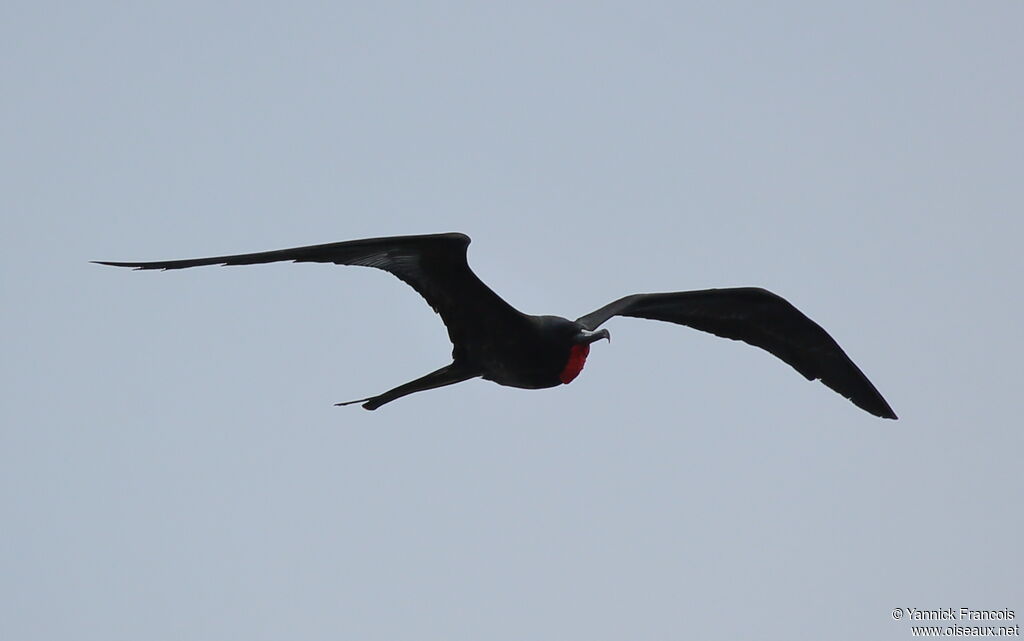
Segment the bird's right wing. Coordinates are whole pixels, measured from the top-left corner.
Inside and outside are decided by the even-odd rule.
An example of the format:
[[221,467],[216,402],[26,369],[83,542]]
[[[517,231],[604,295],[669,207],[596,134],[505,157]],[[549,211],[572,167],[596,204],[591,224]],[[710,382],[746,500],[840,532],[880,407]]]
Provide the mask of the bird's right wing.
[[636,294],[619,299],[576,320],[587,329],[593,330],[613,316],[626,316],[671,322],[711,333],[721,337],[742,341],[770,352],[793,367],[809,380],[819,379],[827,386],[850,400],[859,407],[879,417],[896,419],[896,415],[874,386],[825,330],[781,297],[761,288],[730,288],[668,293]]
[[93,261],[101,264],[145,270],[168,270],[210,265],[247,265],[285,261],[330,263],[378,268],[393,274],[416,290],[441,317],[447,327],[452,342],[457,343],[480,328],[511,321],[520,314],[484,284],[468,267],[466,252],[471,238],[460,233],[388,237],[364,239],[254,253],[179,260],[147,262]]

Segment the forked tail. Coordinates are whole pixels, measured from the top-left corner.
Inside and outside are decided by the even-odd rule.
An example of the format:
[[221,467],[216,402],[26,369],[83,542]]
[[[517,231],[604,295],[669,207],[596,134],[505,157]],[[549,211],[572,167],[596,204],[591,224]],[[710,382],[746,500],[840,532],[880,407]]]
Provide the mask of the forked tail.
[[361,403],[363,408],[369,410],[374,410],[389,402],[410,394],[437,388],[461,382],[479,376],[479,372],[458,366],[454,362],[422,377],[392,389],[380,395],[362,399],[336,403],[335,406],[344,406]]

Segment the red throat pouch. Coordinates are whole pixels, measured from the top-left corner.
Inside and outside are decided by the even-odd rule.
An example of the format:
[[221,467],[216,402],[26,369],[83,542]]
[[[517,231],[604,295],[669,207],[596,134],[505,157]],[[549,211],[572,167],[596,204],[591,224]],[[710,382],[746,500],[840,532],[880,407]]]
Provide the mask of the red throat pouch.
[[564,384],[568,384],[576,378],[582,370],[590,350],[590,344],[581,344],[572,346],[567,362],[559,376],[560,381]]

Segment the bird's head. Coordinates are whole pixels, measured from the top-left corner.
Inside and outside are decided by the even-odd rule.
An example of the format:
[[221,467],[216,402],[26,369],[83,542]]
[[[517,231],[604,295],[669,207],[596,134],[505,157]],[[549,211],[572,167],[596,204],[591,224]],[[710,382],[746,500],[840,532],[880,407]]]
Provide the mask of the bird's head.
[[544,347],[538,353],[543,355],[543,368],[552,378],[545,386],[569,383],[577,377],[582,370],[589,352],[591,343],[601,339],[610,340],[610,334],[607,329],[591,330],[574,321],[556,316],[536,316],[531,317],[539,339]]

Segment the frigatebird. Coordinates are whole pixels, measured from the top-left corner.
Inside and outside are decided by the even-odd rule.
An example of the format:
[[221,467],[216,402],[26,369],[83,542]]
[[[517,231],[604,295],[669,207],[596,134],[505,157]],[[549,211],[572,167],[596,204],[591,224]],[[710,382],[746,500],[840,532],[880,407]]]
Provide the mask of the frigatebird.
[[583,369],[592,342],[610,338],[609,330],[597,328],[616,315],[672,322],[759,347],[782,359],[809,380],[818,379],[862,409],[878,417],[896,419],[895,413],[869,380],[825,330],[781,297],[761,288],[749,287],[628,295],[572,321],[558,316],[522,314],[497,295],[472,272],[466,259],[470,238],[462,232],[364,239],[247,254],[152,262],[93,261],[100,264],[144,270],[167,270],[209,265],[247,265],[282,261],[330,263],[371,267],[387,271],[414,288],[442,318],[453,346],[452,363],[422,377],[375,396],[339,403],[345,405],[359,403],[369,411],[404,396],[480,377],[502,385],[530,389],[548,388],[572,382]]

